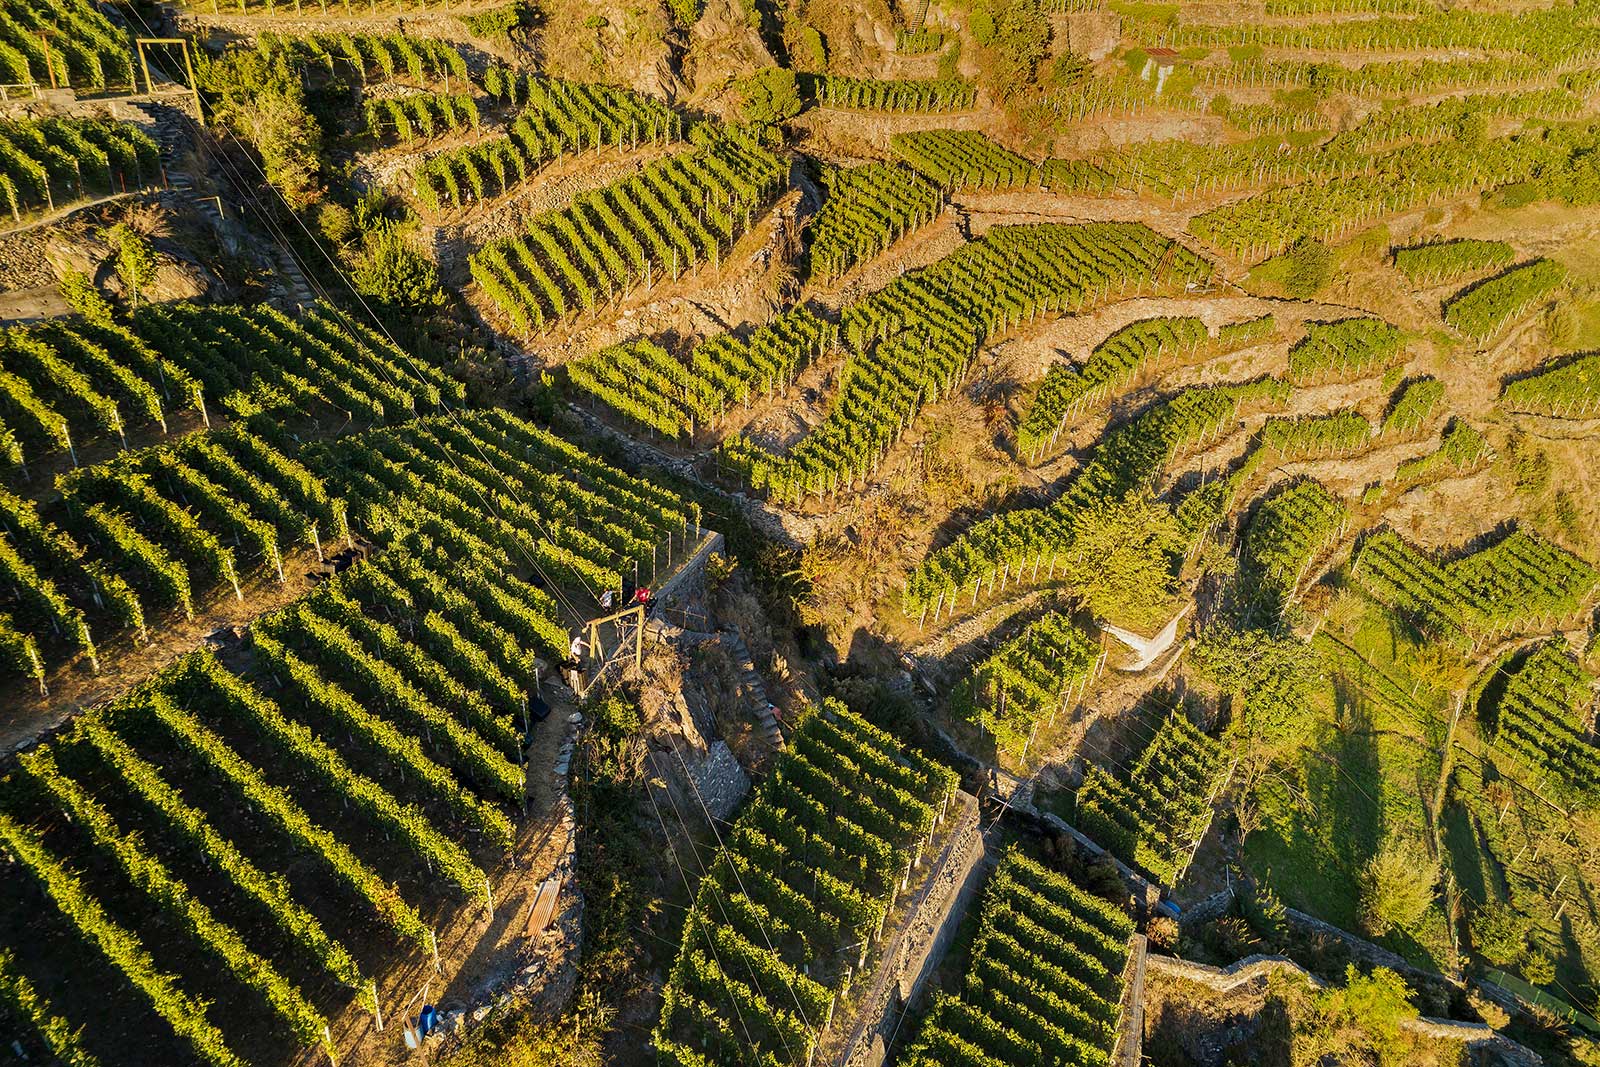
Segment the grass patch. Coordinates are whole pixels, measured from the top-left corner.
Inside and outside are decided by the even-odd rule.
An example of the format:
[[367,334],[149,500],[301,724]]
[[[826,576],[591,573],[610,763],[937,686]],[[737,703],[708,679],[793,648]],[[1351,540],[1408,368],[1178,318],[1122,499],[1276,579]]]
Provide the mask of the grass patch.
[[[1246,841],[1245,861],[1286,903],[1348,930],[1362,931],[1362,871],[1390,839],[1426,845],[1432,833],[1427,811],[1441,775],[1441,752],[1448,726],[1448,705],[1441,694],[1404,669],[1419,650],[1374,604],[1350,600],[1334,615],[1344,617],[1315,639],[1326,674],[1311,696],[1318,732],[1290,773],[1264,790],[1263,825]],[[1455,955],[1443,903],[1437,901],[1411,929],[1393,931],[1376,940],[1419,966],[1449,970]]]

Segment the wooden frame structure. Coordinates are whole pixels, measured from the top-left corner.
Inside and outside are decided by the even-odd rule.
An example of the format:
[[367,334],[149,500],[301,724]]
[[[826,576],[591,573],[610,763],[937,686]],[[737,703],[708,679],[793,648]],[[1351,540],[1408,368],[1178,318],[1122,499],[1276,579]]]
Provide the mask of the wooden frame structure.
[[616,648],[621,653],[624,644],[631,640],[636,669],[642,666],[643,637],[647,610],[645,604],[638,604],[589,621],[585,625],[590,657],[601,661],[600,667],[593,679],[584,685],[583,692],[576,695],[584,698],[601,679],[610,663],[610,659],[605,650],[600,634],[600,628],[609,623],[620,622],[630,617],[635,620],[631,637],[623,639]]
[[135,41],[141,66],[146,80],[147,92],[153,96],[156,92],[151,75],[146,49],[146,45],[177,45],[182,51],[185,68],[196,111],[195,116],[197,122],[204,122],[200,93],[199,95],[188,38],[172,38],[137,37]]

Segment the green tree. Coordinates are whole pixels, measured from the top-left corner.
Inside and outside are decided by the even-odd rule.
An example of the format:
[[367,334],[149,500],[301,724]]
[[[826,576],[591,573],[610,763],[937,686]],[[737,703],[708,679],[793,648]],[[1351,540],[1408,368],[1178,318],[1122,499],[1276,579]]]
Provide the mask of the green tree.
[[1306,693],[1320,671],[1316,654],[1309,644],[1293,636],[1278,636],[1262,629],[1237,630],[1223,623],[1214,623],[1199,634],[1190,654],[1190,665],[1198,676],[1239,701],[1243,712],[1235,718],[1234,731],[1246,736],[1251,743],[1275,750],[1281,746],[1297,747],[1303,740],[1312,715]]
[[1569,301],[1562,299],[1553,304],[1546,312],[1543,321],[1548,344],[1554,349],[1565,349],[1572,345],[1578,326],[1578,322],[1576,312]]
[[1529,953],[1522,963],[1521,969],[1523,978],[1533,986],[1547,986],[1554,982],[1556,977],[1556,969],[1554,960],[1548,953],[1540,948]]
[[1415,1067],[1452,1062],[1459,1058],[1459,1046],[1449,1047],[1432,1040],[1415,1038],[1403,1028],[1404,1024],[1421,1016],[1403,979],[1390,969],[1379,967],[1364,976],[1352,964],[1346,968],[1346,985],[1315,992],[1306,979],[1277,973],[1269,979],[1268,1001],[1283,1011],[1289,1023],[1290,1054],[1287,1061],[1294,1067],[1321,1067],[1328,1064],[1360,1064],[1375,1067]]
[[[1411,1003],[1409,987],[1397,973],[1386,968],[1377,968],[1369,975],[1361,975],[1352,964],[1347,970],[1345,987],[1327,990],[1316,998],[1315,1013],[1317,1031],[1339,1033],[1349,1036],[1354,1046],[1372,1051],[1380,1067],[1408,1063],[1413,1042],[1402,1033],[1402,1023],[1419,1017],[1419,1010]],[[1296,1041],[1295,1060],[1302,1063],[1323,1062],[1321,1057],[1302,1059],[1301,1049]],[[1335,1062],[1346,1062],[1336,1057]]]
[[506,43],[510,43],[512,32],[531,25],[537,20],[538,11],[529,0],[511,0],[507,3],[473,14],[457,16],[459,22],[474,36]]
[[973,14],[971,25],[974,36],[985,47],[980,56],[980,69],[993,92],[1002,100],[1011,100],[1033,85],[1041,63],[1049,55],[1050,27],[1036,0],[1007,0],[992,6],[992,30],[981,37],[978,13]]
[[1284,290],[1290,296],[1303,299],[1311,297],[1326,285],[1331,277],[1333,266],[1333,258],[1329,249],[1321,243],[1309,238],[1301,238],[1284,254],[1285,266],[1283,277]]
[[203,91],[212,97],[213,120],[250,141],[260,155],[267,179],[296,211],[310,205],[320,197],[323,144],[321,127],[308,108],[301,78],[284,53],[249,49],[233,50],[216,59],[202,59],[196,74]]
[[105,237],[112,247],[116,271],[131,293],[134,306],[138,304],[140,291],[149,285],[155,278],[156,258],[155,251],[147,238],[126,223],[118,223],[107,231]]
[[1413,929],[1434,902],[1436,886],[1440,877],[1440,864],[1419,844],[1408,839],[1390,837],[1366,864],[1360,875],[1363,924],[1369,933],[1379,937],[1393,929]]
[[770,67],[757,72],[740,82],[738,87],[743,120],[754,125],[771,125],[783,122],[799,113],[802,107],[795,72],[784,68]]
[[1506,902],[1493,901],[1475,908],[1470,918],[1469,924],[1472,946],[1481,957],[1498,966],[1513,965],[1526,951],[1529,922]]
[[368,237],[363,257],[351,276],[355,287],[363,296],[375,299],[392,308],[415,311],[443,306],[445,299],[435,264],[415,248],[410,240],[395,223],[384,221]]
[[828,57],[825,40],[818,29],[810,25],[805,25],[800,31],[800,54],[810,71],[820,73],[827,70]]
[[1173,561],[1181,551],[1183,535],[1171,511],[1147,493],[1132,493],[1119,501],[1101,502],[1077,511],[1072,522],[1072,551],[1064,566],[1065,577],[1097,616],[1127,619],[1148,617],[1165,606],[1173,594]]

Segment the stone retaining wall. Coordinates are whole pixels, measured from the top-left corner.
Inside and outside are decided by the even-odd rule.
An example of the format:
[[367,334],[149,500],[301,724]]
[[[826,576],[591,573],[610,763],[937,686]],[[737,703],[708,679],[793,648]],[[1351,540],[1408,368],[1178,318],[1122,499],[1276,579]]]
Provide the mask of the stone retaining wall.
[[691,558],[681,565],[658,587],[653,590],[652,615],[680,600],[686,601],[692,597],[692,591],[703,585],[703,575],[710,555],[714,553],[726,553],[725,539],[721,533],[696,527],[700,540]]
[[881,1067],[900,1020],[917,996],[944,954],[993,859],[988,855],[986,839],[980,829],[976,800],[967,793],[956,794],[962,806],[959,821],[921,900],[916,904],[886,949],[872,976],[861,976],[870,983],[857,1010],[855,1031],[834,1062],[841,1067]]
[[[1162,955],[1150,955],[1146,962],[1146,971],[1167,975],[1200,985],[1222,997],[1246,988],[1258,991],[1264,990],[1271,975],[1280,971],[1304,980],[1319,990],[1329,988],[1329,984],[1286,957],[1273,955],[1255,955],[1222,968]],[[1501,1062],[1526,1067],[1541,1067],[1543,1060],[1537,1053],[1505,1037],[1486,1024],[1423,1017],[1401,1023],[1404,1029],[1420,1036],[1437,1040],[1460,1042],[1468,1047],[1494,1053]]]
[[1112,1067],[1140,1067],[1142,1060],[1142,1042],[1144,1026],[1144,998],[1145,978],[1148,959],[1148,942],[1144,934],[1132,935],[1123,996],[1120,1007],[1118,1032],[1111,1059]]

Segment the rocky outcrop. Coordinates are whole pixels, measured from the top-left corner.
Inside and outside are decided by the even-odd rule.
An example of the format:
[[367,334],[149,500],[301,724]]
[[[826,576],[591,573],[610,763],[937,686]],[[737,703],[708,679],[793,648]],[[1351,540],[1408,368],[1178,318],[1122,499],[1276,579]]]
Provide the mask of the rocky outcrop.
[[74,271],[94,278],[111,253],[110,246],[104,241],[88,233],[73,234],[59,231],[53,234],[44,248],[44,258],[58,281]]
[[[161,303],[204,299],[216,283],[213,275],[198,264],[163,256],[157,261],[154,279],[141,290],[139,296],[142,301]],[[125,298],[129,296],[119,275],[111,273],[99,280],[101,284],[111,294]]]
[[[86,275],[109,293],[120,298],[127,298],[131,295],[112,262],[113,248],[94,230],[80,229],[73,231],[61,230],[53,231],[43,250],[44,259],[58,282],[74,271]],[[172,255],[158,248],[154,279],[141,290],[139,299],[152,302],[165,302],[203,299],[218,285],[216,277],[199,263]]]
[[690,102],[728,121],[737,120],[736,102],[730,88],[736,82],[775,62],[739,0],[707,0],[700,18],[690,32],[688,48],[683,64],[683,77]]

